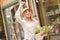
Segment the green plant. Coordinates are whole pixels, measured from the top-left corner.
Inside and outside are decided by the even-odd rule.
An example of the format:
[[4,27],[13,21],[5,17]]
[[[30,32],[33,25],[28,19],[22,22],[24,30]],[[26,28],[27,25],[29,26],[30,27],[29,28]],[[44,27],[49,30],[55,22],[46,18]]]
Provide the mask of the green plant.
[[51,29],[47,26],[40,27],[36,26],[35,29],[35,34],[42,32],[49,32],[50,30]]

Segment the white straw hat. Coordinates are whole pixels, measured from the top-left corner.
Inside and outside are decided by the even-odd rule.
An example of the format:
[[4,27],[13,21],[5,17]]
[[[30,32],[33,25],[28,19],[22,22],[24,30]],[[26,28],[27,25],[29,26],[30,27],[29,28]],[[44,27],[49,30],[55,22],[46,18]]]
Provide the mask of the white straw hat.
[[22,13],[28,9],[30,8],[24,8],[22,12]]
[[22,10],[22,15],[28,10],[32,11],[31,12],[33,11],[29,8],[24,8],[23,12]]

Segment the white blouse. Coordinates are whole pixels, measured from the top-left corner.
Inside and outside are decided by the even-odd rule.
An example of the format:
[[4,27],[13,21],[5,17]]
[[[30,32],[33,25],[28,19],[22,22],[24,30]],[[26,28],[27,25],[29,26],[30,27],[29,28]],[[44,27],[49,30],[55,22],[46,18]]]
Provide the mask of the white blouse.
[[34,34],[36,25],[38,25],[38,23],[34,18],[34,21],[32,22],[27,22],[26,20],[22,19],[21,18],[19,9],[21,8],[18,8],[18,9],[15,16],[16,20],[22,25],[24,31],[25,39],[26,40],[26,39],[30,40],[34,40],[33,37],[34,39]]

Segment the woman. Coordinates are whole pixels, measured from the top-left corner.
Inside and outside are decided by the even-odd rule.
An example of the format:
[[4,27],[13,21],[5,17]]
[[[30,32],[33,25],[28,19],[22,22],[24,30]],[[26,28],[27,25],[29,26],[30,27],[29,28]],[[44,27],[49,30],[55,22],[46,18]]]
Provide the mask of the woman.
[[22,13],[23,18],[21,18],[20,13],[20,11],[22,7],[25,3],[26,2],[22,2],[19,7],[15,15],[15,17],[17,21],[18,22],[22,25],[24,32],[24,36],[25,34],[24,39],[25,40],[35,40],[34,34],[36,25],[39,25],[37,20],[33,17],[33,13],[31,9],[27,8],[24,9]]

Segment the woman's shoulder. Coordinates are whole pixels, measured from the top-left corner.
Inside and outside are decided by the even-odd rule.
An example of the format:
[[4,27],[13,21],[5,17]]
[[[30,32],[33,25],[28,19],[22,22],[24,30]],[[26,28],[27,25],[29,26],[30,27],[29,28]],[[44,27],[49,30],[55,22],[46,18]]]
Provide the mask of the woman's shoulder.
[[38,22],[38,20],[36,19],[32,19],[36,22]]
[[26,21],[23,17],[22,22],[25,23],[26,23]]
[[39,25],[39,20],[35,19],[34,18],[36,25]]

